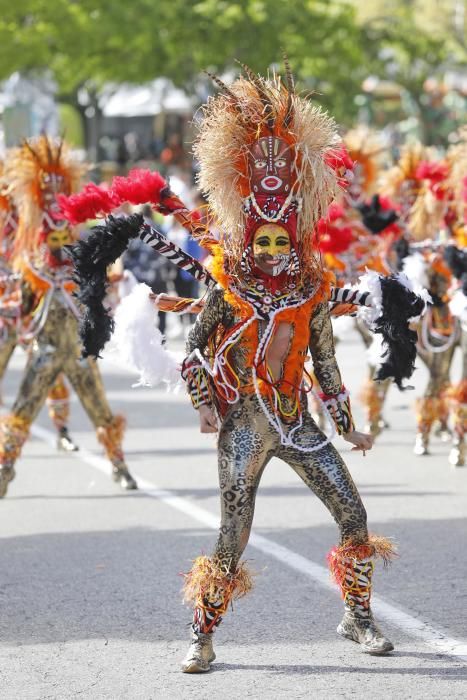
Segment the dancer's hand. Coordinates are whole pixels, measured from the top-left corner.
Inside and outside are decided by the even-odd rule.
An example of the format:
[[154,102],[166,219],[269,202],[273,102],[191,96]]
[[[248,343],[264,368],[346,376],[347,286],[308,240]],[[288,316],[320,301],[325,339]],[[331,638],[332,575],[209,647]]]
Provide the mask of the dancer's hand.
[[211,408],[207,404],[202,404],[198,409],[200,421],[200,433],[216,433],[218,429],[217,424],[217,420],[215,415]]
[[344,434],[341,436],[347,441],[354,445],[351,451],[362,451],[364,457],[366,452],[366,451],[371,449],[373,445],[374,440],[372,435],[359,432],[355,430]]

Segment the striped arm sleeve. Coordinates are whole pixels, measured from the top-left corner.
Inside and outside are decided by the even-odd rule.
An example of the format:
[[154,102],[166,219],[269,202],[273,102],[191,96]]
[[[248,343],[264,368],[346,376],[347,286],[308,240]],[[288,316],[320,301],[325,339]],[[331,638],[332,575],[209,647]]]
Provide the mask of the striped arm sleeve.
[[212,403],[208,375],[205,369],[199,363],[196,359],[192,359],[190,355],[183,361],[181,376],[185,380],[188,392],[194,408],[197,409],[202,405],[211,405]]
[[355,427],[352,415],[349,394],[343,385],[339,394],[331,395],[327,395],[321,392],[320,397],[326,407],[330,413],[336,428],[337,433],[340,435],[353,431]]

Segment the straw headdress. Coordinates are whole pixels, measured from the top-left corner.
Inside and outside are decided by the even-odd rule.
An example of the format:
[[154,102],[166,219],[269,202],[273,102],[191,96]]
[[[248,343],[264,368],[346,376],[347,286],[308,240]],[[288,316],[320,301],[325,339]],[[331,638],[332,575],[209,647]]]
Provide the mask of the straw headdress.
[[312,242],[314,226],[324,214],[337,192],[337,179],[334,171],[325,160],[338,146],[338,137],[334,120],[307,99],[296,93],[290,68],[286,59],[286,74],[285,85],[277,75],[266,79],[254,74],[247,66],[243,66],[245,77],[240,77],[228,87],[215,76],[211,76],[223,92],[210,99],[202,111],[202,118],[194,148],[194,154],[200,164],[199,183],[220,229],[222,243],[236,259],[240,258],[243,248],[243,235],[245,224],[245,214],[242,208],[243,200],[250,194],[248,172],[248,155],[252,144],[262,137],[273,135],[283,139],[290,145],[296,178],[294,193],[302,202],[297,229],[297,241],[302,248]]
[[29,139],[20,146],[9,151],[5,165],[5,177],[8,183],[8,191],[14,202],[18,212],[19,224],[15,239],[15,257],[24,252],[33,253],[37,246],[38,239],[43,223],[45,204],[43,198],[45,179],[49,176],[54,175],[61,178],[61,191],[66,194],[76,191],[83,173],[83,165],[73,156],[63,139],[54,140],[43,133],[41,136]]

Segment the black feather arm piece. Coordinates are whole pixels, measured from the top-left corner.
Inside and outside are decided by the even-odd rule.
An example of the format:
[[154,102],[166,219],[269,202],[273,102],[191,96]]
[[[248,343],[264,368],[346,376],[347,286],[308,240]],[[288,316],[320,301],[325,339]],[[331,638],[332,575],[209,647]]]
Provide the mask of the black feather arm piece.
[[135,214],[130,216],[120,218],[109,216],[105,223],[94,227],[87,238],[68,248],[75,267],[74,279],[78,286],[76,296],[83,309],[79,330],[83,348],[82,357],[92,356],[98,357],[113,331],[114,323],[103,303],[107,292],[107,268],[125,252],[131,239],[137,238],[144,221],[141,215]]
[[385,351],[383,355],[383,362],[376,372],[375,378],[378,382],[392,377],[400,390],[411,388],[403,385],[403,380],[411,377],[415,368],[417,333],[409,328],[409,320],[422,314],[425,307],[424,300],[406,287],[394,276],[380,277],[382,296],[382,314],[374,323],[374,332],[382,335]]
[[375,194],[372,198],[369,203],[364,203],[357,205],[357,208],[360,212],[362,216],[362,220],[367,229],[373,234],[379,234],[386,228],[393,223],[398,220],[398,216],[395,210],[391,209],[383,209],[380,202],[379,195]]
[[395,242],[394,249],[396,253],[397,262],[396,264],[397,270],[402,271],[404,264],[404,259],[410,255],[410,245],[407,239],[402,237]]
[[445,247],[444,255],[444,259],[455,277],[460,280],[467,272],[467,251],[460,249],[454,245],[449,245]]

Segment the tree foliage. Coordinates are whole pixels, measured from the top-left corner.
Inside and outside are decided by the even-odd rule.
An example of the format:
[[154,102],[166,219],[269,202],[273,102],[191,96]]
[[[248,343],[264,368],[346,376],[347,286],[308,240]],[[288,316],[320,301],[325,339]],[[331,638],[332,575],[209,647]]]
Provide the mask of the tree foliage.
[[[234,68],[236,58],[260,73],[281,61],[282,46],[286,49],[302,88],[317,91],[316,99],[325,104],[340,121],[351,122],[356,110],[354,99],[364,78],[371,73],[397,81],[416,97],[421,94],[426,77],[441,67],[466,60],[461,27],[453,31],[446,8],[456,0],[374,0],[364,5],[356,0],[209,0],[35,0],[16,0],[4,5],[0,18],[0,80],[17,70],[27,74],[50,68],[59,86],[60,94],[73,100],[82,85],[92,86],[95,91],[107,81],[141,83],[163,75],[172,79],[176,84],[189,87],[205,67],[218,72]],[[437,15],[436,7],[441,3],[443,11]]]
[[18,0],[7,7],[0,18],[0,79],[17,70],[25,73],[51,69],[63,95],[70,95],[90,80],[96,87],[107,81],[140,83],[162,75],[169,77],[178,85],[189,85],[204,68],[220,72],[236,66],[235,59],[249,64],[256,71],[263,72],[270,66],[281,62],[282,46],[287,51],[295,71],[303,81],[303,87],[323,93],[321,99],[336,112],[338,117],[352,114],[352,99],[364,73],[361,31],[354,21],[354,10],[345,1],[309,0],[213,0],[106,0]]

